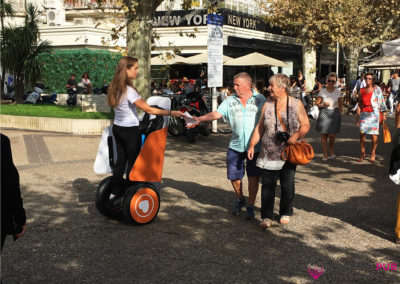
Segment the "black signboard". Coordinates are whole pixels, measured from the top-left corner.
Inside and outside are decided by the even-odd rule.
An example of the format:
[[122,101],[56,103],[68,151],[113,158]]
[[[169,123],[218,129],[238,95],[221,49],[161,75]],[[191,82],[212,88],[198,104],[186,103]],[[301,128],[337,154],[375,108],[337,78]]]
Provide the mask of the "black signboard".
[[[197,26],[203,26],[207,25],[207,10],[201,9],[195,10],[177,10],[169,11],[155,12],[153,18],[153,27],[174,27]],[[226,9],[220,9],[218,13],[223,15],[224,19],[223,24],[225,25],[252,30],[260,31],[277,34],[282,34],[279,28],[271,28],[269,24],[262,18]]]

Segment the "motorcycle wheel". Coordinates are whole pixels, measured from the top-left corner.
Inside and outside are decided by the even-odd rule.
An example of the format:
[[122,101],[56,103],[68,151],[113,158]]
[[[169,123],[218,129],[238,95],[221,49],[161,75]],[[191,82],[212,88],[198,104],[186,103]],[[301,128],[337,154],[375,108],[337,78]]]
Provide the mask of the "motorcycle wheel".
[[120,202],[116,202],[119,197],[112,194],[111,181],[111,177],[108,177],[103,180],[100,183],[97,189],[96,194],[96,207],[101,214],[105,216],[113,218],[116,218],[120,215],[121,211],[121,207],[114,203],[118,203]]
[[146,224],[151,223],[155,219],[158,214],[160,206],[160,198],[158,190],[154,184],[150,183],[139,183],[128,188],[124,196],[123,205],[123,215],[125,220],[129,223]]
[[169,119],[168,132],[173,136],[179,136],[183,134],[184,130],[184,125],[182,120],[176,117],[170,117]]

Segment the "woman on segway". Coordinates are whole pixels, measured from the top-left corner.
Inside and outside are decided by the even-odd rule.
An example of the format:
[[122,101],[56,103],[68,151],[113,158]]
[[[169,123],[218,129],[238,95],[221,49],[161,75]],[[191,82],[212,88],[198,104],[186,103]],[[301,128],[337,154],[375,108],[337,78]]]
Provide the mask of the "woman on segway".
[[140,151],[141,146],[139,129],[139,119],[135,108],[138,107],[148,114],[182,117],[184,114],[179,111],[174,111],[161,109],[149,106],[139,95],[132,82],[137,76],[139,68],[137,59],[132,57],[127,56],[121,58],[118,64],[112,81],[108,88],[108,104],[114,109],[114,118],[112,130],[117,146],[117,160],[113,172],[113,176],[111,182],[112,189],[114,194],[119,194],[124,188],[124,183],[123,175],[126,170],[126,180],[128,180],[128,175]]

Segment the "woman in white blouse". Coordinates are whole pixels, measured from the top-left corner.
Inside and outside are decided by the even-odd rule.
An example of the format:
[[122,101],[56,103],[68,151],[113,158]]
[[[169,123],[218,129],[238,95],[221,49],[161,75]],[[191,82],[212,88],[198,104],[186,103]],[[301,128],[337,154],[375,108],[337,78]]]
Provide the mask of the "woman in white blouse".
[[316,103],[320,109],[319,115],[317,120],[316,129],[321,135],[321,141],[323,153],[323,160],[333,159],[336,158],[334,150],[334,146],[336,134],[340,132],[341,122],[341,115],[343,104],[342,96],[340,90],[336,87],[337,81],[337,74],[332,72],[328,74],[326,82],[326,87],[322,89],[319,93],[317,98]]

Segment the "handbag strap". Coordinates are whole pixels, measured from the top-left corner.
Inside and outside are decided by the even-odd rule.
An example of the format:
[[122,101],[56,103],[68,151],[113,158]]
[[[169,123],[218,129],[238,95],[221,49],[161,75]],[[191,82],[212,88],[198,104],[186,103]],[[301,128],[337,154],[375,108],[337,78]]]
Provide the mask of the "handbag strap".
[[[290,130],[289,121],[289,96],[287,96],[287,104],[286,113],[287,125],[288,123],[287,128],[287,130],[288,134]],[[277,109],[277,102],[276,100],[274,105],[275,119],[275,133],[279,132],[278,131],[278,127],[277,124],[278,126]]]

